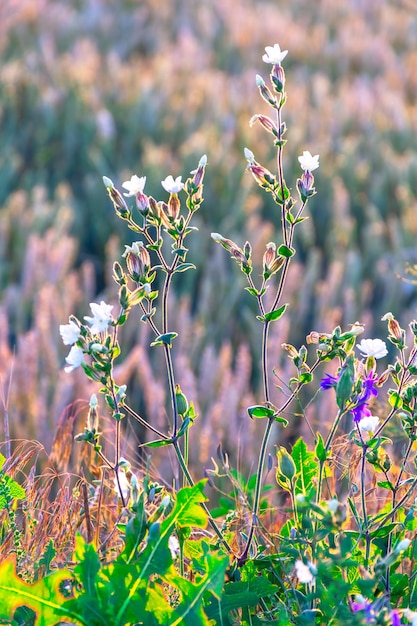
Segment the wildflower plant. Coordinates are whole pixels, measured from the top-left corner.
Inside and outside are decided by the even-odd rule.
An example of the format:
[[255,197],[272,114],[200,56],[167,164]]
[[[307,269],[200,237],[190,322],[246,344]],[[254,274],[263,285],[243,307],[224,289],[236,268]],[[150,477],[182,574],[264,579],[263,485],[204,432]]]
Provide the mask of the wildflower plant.
[[[75,552],[74,587],[68,601],[52,602],[48,595],[48,609],[52,617],[70,617],[74,623],[155,624],[396,624],[416,623],[417,577],[415,566],[415,520],[417,392],[417,322],[410,323],[410,337],[390,312],[384,318],[388,326],[387,338],[396,354],[394,365],[381,366],[388,355],[387,343],[380,338],[356,340],[366,330],[360,322],[328,332],[311,331],[302,347],[283,344],[295,374],[286,382],[280,403],[271,399],[269,329],[288,313],[283,291],[295,252],[295,230],[304,222],[310,198],[316,194],[314,173],[319,167],[319,155],[306,150],[298,158],[301,171],[294,185],[298,197],[294,197],[284,175],[286,79],[283,63],[288,53],[277,44],[266,48],[262,59],[270,68],[269,82],[257,75],[258,92],[270,109],[270,115],[255,114],[249,122],[258,123],[271,135],[276,154],[275,167],[265,168],[246,147],[247,169],[258,185],[272,197],[277,207],[277,239],[267,244],[258,271],[250,242],[240,245],[218,232],[210,236],[227,251],[245,276],[247,293],[256,301],[261,337],[262,398],[247,409],[248,419],[265,421],[254,476],[247,480],[229,467],[228,456],[219,449],[220,464],[205,473],[213,487],[222,472],[231,482],[236,504],[227,510],[212,511],[203,493],[206,481],[195,482],[187,464],[192,424],[198,418],[192,400],[185,396],[172,356],[177,335],[169,305],[169,293],[176,275],[195,268],[188,260],[188,237],[196,229],[191,223],[203,200],[203,182],[208,159],[204,155],[188,178],[168,176],[160,182],[166,199],[158,200],[146,193],[146,177],[135,175],[121,184],[122,193],[108,177],[102,179],[117,215],[135,235],[113,266],[113,277],[118,287],[118,302],[91,302],[91,313],[80,320],[73,316],[59,328],[64,345],[70,347],[65,369],[69,373],[81,367],[88,378],[97,383],[114,425],[114,453],[112,459],[101,443],[100,404],[95,394],[91,396],[85,429],[75,437],[78,442],[91,445],[103,472],[108,474],[120,513],[116,525],[124,543],[111,563],[100,564],[100,518],[97,512],[95,542],[77,538]],[[150,348],[163,351],[170,411],[165,429],[156,427],[130,405],[127,385],[115,382],[114,365],[120,354],[119,329],[138,310],[140,322],[149,326],[153,335]],[[121,457],[122,421],[128,417],[136,420],[154,436],[148,448],[173,448],[183,479],[172,490],[134,474],[131,461]],[[335,415],[322,416],[318,433],[310,426],[312,449],[301,437],[291,446],[278,445],[272,456],[270,442],[274,427],[281,433],[295,404],[304,408],[300,391],[308,392],[320,372],[317,394],[334,394]],[[9,562],[0,584],[10,610],[16,607],[23,583],[5,584],[4,576],[13,576]],[[266,496],[265,476],[274,467],[279,511]],[[400,465],[396,466],[391,435],[395,423],[400,430],[403,446]],[[51,576],[48,594],[64,578],[56,573]],[[39,599],[32,605],[39,611]]]

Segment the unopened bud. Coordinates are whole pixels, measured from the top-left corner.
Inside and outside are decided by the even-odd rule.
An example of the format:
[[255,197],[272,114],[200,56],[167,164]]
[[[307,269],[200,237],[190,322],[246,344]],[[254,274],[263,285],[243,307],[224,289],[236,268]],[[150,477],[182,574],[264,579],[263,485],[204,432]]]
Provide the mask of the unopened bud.
[[398,322],[394,317],[392,313],[388,312],[380,320],[388,322],[388,330],[391,336],[397,340],[401,340],[404,336],[404,332],[401,328]]
[[132,246],[125,246],[126,249],[122,256],[126,257],[126,265],[130,276],[133,281],[137,283],[142,281],[147,275],[149,271],[151,263],[150,256],[142,241],[133,242]]
[[149,211],[149,201],[148,197],[144,194],[140,192],[136,194],[136,205],[140,213],[145,217],[148,215]]
[[267,116],[259,114],[255,114],[250,120],[249,125],[252,126],[258,120],[262,126],[269,132],[273,134],[275,137],[279,137],[279,131],[277,126],[272,119]]
[[95,394],[93,394],[90,399],[89,408],[87,419],[87,430],[91,431],[94,433],[96,433],[98,429],[98,403],[97,398]]
[[271,80],[274,86],[276,92],[280,94],[284,91],[285,81],[285,72],[280,64],[274,64],[272,68],[271,75]]
[[287,479],[291,482],[294,478],[296,474],[296,466],[293,459],[286,449],[285,447],[281,446],[277,451],[277,472]]
[[193,182],[196,187],[200,186],[203,180],[206,164],[207,166],[207,156],[203,155],[200,160],[199,163],[197,170],[190,172],[194,175],[193,178]]
[[256,162],[248,164],[247,168],[252,174],[257,183],[263,188],[268,191],[272,191],[276,186],[276,180],[273,174],[268,170]]
[[161,211],[158,202],[151,196],[148,197],[149,207],[149,212],[152,217],[159,222],[160,222],[161,216]]
[[170,197],[168,201],[168,215],[173,221],[177,219],[179,215],[180,209],[180,201],[177,193],[171,193]]
[[256,78],[256,83],[259,89],[262,98],[269,104],[275,108],[277,104],[276,99],[266,85],[265,82],[261,76],[257,75]]
[[297,181],[297,188],[302,202],[306,202],[307,199],[312,196],[316,193],[314,186],[314,177],[310,171],[306,170],[302,175]]

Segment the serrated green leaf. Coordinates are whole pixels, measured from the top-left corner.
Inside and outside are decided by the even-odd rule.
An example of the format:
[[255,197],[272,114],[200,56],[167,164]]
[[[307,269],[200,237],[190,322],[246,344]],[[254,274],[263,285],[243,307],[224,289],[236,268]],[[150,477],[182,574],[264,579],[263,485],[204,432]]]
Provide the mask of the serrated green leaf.
[[296,476],[295,489],[296,493],[301,493],[305,495],[311,490],[315,476],[317,475],[318,465],[315,459],[315,453],[308,450],[304,440],[300,437],[295,443],[290,454],[296,466]]
[[0,568],[0,618],[10,620],[17,607],[26,606],[33,610],[37,617],[36,626],[50,626],[62,621],[66,617],[76,624],[88,625],[81,615],[68,607],[72,601],[67,599],[62,590],[62,586],[66,581],[74,578],[73,574],[67,570],[61,570],[45,577],[32,585],[22,581],[16,574],[15,560],[11,557],[1,563]]

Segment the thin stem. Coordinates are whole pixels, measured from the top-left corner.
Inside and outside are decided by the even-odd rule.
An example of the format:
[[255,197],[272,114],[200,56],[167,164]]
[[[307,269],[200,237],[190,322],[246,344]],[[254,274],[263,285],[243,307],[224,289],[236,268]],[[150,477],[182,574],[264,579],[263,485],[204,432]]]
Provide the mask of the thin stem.
[[153,426],[138,414],[128,405],[124,404],[124,409],[137,421],[143,426],[153,432],[157,435],[162,439],[167,440],[170,438]]
[[[218,538],[229,554],[233,554],[232,548],[230,546],[223,536],[222,532],[218,527],[211,514],[208,508],[204,502],[201,503],[201,505],[208,517],[208,520],[210,524]],[[193,480],[189,471],[181,450],[177,440],[173,440],[172,443],[180,465],[183,472],[190,486],[194,486],[195,484]]]

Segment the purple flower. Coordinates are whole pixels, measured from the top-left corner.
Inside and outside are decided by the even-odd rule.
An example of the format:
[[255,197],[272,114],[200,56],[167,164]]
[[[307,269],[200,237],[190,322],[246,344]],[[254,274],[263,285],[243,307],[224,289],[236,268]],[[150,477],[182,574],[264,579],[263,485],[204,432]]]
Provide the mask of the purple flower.
[[391,614],[392,620],[392,626],[401,626],[401,620],[399,615],[397,611],[395,610],[393,610]]
[[335,388],[338,382],[339,378],[340,377],[336,377],[329,374],[325,374],[320,383],[320,388],[324,390],[332,388]]

